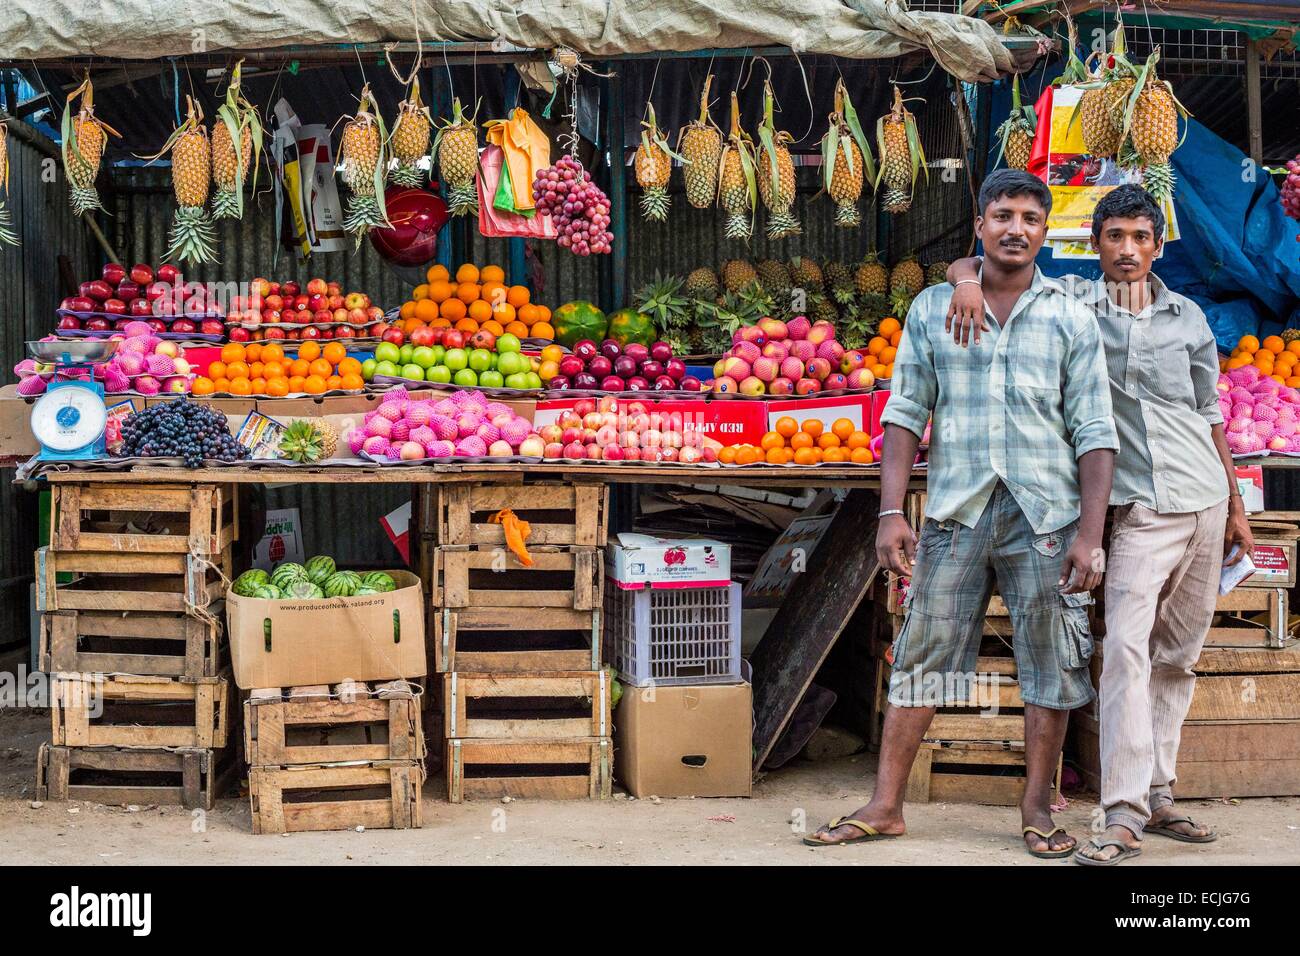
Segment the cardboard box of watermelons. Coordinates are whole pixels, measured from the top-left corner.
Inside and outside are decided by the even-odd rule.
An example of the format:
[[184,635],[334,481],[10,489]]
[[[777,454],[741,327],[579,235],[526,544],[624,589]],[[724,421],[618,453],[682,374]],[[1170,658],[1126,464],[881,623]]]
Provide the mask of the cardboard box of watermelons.
[[391,591],[343,597],[270,599],[245,596],[226,592],[226,618],[236,686],[244,690],[337,683],[350,679],[361,681],[417,678],[426,674],[424,603],[419,577],[405,570],[387,571],[397,587]]

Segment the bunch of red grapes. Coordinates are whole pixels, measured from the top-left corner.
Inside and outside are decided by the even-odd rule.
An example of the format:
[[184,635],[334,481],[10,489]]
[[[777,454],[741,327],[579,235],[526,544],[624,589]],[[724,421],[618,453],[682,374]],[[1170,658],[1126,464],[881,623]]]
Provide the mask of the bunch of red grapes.
[[591,179],[579,161],[571,156],[564,156],[553,166],[538,171],[533,186],[533,197],[539,212],[550,216],[559,232],[557,244],[580,256],[612,252],[613,233],[609,231],[611,205],[607,196]]
[[1300,221],[1300,155],[1284,164],[1287,175],[1281,188],[1281,200],[1283,208],[1287,215],[1296,220]]

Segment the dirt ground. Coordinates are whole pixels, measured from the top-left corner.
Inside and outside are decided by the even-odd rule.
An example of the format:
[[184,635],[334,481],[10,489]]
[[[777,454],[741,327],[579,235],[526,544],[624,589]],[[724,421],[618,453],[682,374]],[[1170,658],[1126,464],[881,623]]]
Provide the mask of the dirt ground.
[[[1072,866],[1070,862],[1032,860],[1023,850],[1013,809],[946,804],[913,805],[908,808],[909,835],[897,841],[840,848],[805,848],[799,841],[801,820],[811,829],[860,805],[872,785],[874,758],[866,755],[819,763],[801,762],[763,777],[750,799],[617,799],[597,802],[484,801],[453,806],[440,799],[440,780],[431,777],[423,805],[422,830],[306,833],[277,837],[251,835],[247,800],[230,796],[202,818],[176,807],[111,808],[80,802],[33,806],[36,749],[50,734],[47,711],[0,710],[0,863],[37,864],[381,864],[792,864],[796,865],[977,864]],[[1189,802],[1185,808],[1217,829],[1222,839],[1208,846],[1190,846],[1152,836],[1142,857],[1125,866],[1247,864],[1293,864],[1300,859],[1300,798]],[[1096,796],[1080,794],[1056,818],[1078,836],[1086,833],[1093,817]]]

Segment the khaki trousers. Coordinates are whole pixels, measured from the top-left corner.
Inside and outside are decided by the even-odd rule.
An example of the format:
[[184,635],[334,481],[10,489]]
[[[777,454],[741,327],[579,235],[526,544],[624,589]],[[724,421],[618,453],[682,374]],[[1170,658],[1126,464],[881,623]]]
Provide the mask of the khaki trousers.
[[1163,515],[1136,503],[1116,510],[1105,577],[1106,597],[1102,672],[1099,689],[1101,794],[1107,825],[1121,824],[1140,837],[1153,810],[1173,803],[1172,789],[1182,724],[1190,706],[1195,686],[1194,665],[1198,659],[1214,614],[1222,563],[1227,500],[1198,512]]

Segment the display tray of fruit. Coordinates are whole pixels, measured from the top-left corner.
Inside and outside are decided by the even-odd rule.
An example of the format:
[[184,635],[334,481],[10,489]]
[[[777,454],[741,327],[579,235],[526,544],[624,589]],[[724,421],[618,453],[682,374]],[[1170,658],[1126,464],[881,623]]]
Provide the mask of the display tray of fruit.
[[[356,291],[343,292],[341,284],[314,277],[303,286],[293,280],[278,283],[257,276],[248,282],[249,295],[232,297],[227,311],[226,332],[233,334],[238,328],[250,333],[261,331],[263,335],[272,328],[282,327],[283,335],[270,336],[274,338],[379,338],[386,317],[383,309],[373,303],[367,294]],[[315,332],[303,335],[309,327]]]
[[413,400],[402,390],[394,390],[374,411],[367,413],[361,425],[348,431],[344,437],[354,455],[383,465],[444,460],[473,461],[541,461],[546,447],[529,420],[519,415],[508,405],[493,401],[481,390],[458,390],[439,400]]
[[320,555],[310,558],[305,564],[282,562],[274,566],[271,572],[260,569],[244,571],[231,585],[230,591],[239,597],[269,600],[322,600],[331,598],[373,595],[397,590],[397,584],[391,575],[383,571],[361,572],[338,569],[332,557]]
[[427,345],[383,343],[376,347],[374,357],[362,363],[363,379],[377,385],[400,385],[410,388],[482,388],[495,395],[514,397],[537,394],[544,384],[539,372],[542,362],[540,357],[524,355],[519,338],[510,332],[498,336],[486,330],[480,330],[467,338],[455,330],[440,330],[448,333]]
[[220,358],[210,364],[205,374],[195,378],[191,387],[192,395],[206,397],[310,397],[361,393],[366,389],[361,360],[348,356],[344,345],[336,341],[321,344],[315,341],[300,342],[296,357],[287,354],[277,342],[228,343],[222,347]]
[[432,345],[433,341],[417,342],[413,334],[422,329],[436,330],[444,329],[455,330],[468,338],[483,329],[497,336],[511,333],[529,348],[538,348],[556,339],[551,310],[547,306],[533,302],[531,290],[527,286],[506,284],[504,271],[500,266],[466,263],[459,266],[454,274],[445,266],[436,263],[427,270],[425,282],[415,287],[409,300],[402,304],[391,321],[394,330],[416,344]]
[[[91,378],[100,383],[108,395],[136,395],[148,397],[164,394],[184,394],[191,390],[192,371],[184,351],[176,342],[164,340],[141,321],[135,320],[122,333],[113,333],[119,347],[108,360],[88,367],[64,368],[30,359],[19,362],[13,369],[19,377],[18,393],[25,397],[43,394],[51,380],[86,380]],[[48,336],[42,341],[56,341],[56,336]]]
[[657,464],[712,465],[717,463],[724,447],[720,442],[689,426],[690,420],[681,411],[659,411],[641,401],[619,399],[609,394],[596,399],[586,398],[576,401],[572,409],[561,412],[556,422],[542,426],[537,432],[543,443],[543,459],[550,461],[577,463],[596,461],[619,464],[648,462]]
[[1261,341],[1254,335],[1242,336],[1230,359],[1225,360],[1217,384],[1219,409],[1224,420],[1227,443],[1234,457],[1265,455],[1300,456],[1300,373],[1295,369],[1300,363],[1300,333],[1289,342],[1281,336],[1267,336]]
[[230,432],[225,414],[208,406],[182,398],[146,407],[127,416],[121,426],[122,443],[118,457],[122,459],[149,459],[151,464],[175,463],[191,468],[216,463],[234,464],[242,462],[250,453]]
[[812,395],[834,395],[870,391],[877,385],[872,363],[877,358],[858,350],[846,350],[837,339],[834,325],[828,321],[811,322],[806,316],[797,316],[788,322],[773,318],[764,318],[754,325],[740,327],[733,332],[733,344],[714,365],[714,377],[707,385],[716,397],[773,399],[796,398]]
[[764,434],[758,445],[743,444],[725,447],[719,454],[719,461],[725,466],[742,467],[757,465],[767,466],[812,467],[822,465],[872,465],[878,462],[879,442],[845,418],[836,419],[828,429],[820,419],[810,418],[801,423],[791,416],[782,416],[775,422],[772,430]]
[[124,330],[128,321],[147,320],[155,334],[174,339],[219,340],[224,333],[225,312],[221,305],[210,297],[206,287],[198,283],[185,283],[178,269],[167,263],[155,269],[147,264],[137,264],[129,269],[117,263],[108,263],[103,267],[100,278],[81,282],[77,295],[63,299],[58,310],[57,335],[67,338],[102,338]]

